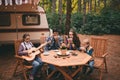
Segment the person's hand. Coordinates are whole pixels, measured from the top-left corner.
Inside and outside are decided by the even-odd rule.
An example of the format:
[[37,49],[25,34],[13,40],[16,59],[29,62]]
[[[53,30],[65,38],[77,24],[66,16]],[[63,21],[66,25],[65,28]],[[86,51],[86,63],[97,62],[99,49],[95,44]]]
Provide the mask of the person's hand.
[[34,51],[38,50],[37,49],[36,47],[33,47],[29,50]]
[[51,42],[51,40],[50,40],[46,43],[50,44]]
[[84,47],[80,47],[80,48],[82,51],[86,51],[86,48]]
[[61,44],[60,48],[65,47],[66,47],[66,44],[65,43],[61,43]]
[[73,39],[72,38],[68,38],[68,43],[73,43]]
[[28,50],[25,50],[22,52],[27,53],[28,53]]

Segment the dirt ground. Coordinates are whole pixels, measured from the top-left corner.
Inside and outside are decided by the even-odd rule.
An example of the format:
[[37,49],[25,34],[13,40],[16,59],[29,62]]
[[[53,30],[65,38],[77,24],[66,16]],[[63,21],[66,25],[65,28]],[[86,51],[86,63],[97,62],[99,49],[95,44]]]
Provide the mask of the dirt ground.
[[[107,59],[108,73],[103,72],[103,79],[101,80],[120,80],[120,35],[103,35],[98,37],[104,37],[108,39],[108,40],[107,53],[108,51]],[[0,46],[0,80],[24,80],[22,74],[23,73],[16,74],[18,75],[13,77],[12,75],[15,67],[14,49],[14,46],[12,45],[2,45],[4,46]],[[96,35],[83,35],[79,34],[79,36],[81,41],[81,43],[83,39],[87,38],[91,39],[89,38]],[[80,79],[81,80],[98,80],[98,78],[95,78],[98,76],[94,75],[93,74],[92,78]],[[94,74],[98,73],[97,72],[96,69],[93,73]],[[44,79],[38,79],[41,80],[46,80]],[[63,80],[61,79],[56,79],[59,80]],[[56,80],[55,78],[54,80]]]

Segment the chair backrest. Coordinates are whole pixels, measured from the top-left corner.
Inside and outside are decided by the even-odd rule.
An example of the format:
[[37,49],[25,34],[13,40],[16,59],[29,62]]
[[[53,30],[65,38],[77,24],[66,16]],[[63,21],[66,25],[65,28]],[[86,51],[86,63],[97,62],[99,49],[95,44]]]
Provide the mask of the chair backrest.
[[103,56],[106,52],[107,48],[107,39],[106,38],[96,37],[91,37],[91,46],[92,46],[94,50],[93,55],[95,57],[102,57],[102,54]]
[[15,40],[14,42],[15,54],[16,55],[18,55],[18,50],[20,45],[22,41],[23,40]]

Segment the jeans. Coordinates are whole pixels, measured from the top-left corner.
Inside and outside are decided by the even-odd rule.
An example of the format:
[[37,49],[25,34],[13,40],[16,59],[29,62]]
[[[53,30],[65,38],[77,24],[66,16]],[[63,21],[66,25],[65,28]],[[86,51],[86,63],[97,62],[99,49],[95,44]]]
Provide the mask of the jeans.
[[31,73],[34,77],[36,75],[37,71],[41,68],[43,64],[40,58],[36,56],[32,63],[33,69],[32,68],[32,73]]
[[83,66],[82,73],[88,75],[92,73],[94,69],[94,60],[88,62],[88,66]]
[[48,64],[50,65],[48,65],[51,70],[55,70],[55,69],[54,65]]

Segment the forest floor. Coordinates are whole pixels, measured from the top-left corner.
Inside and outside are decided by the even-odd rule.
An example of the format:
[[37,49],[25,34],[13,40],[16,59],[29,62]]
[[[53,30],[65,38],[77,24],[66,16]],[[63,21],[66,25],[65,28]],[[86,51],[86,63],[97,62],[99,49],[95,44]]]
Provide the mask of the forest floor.
[[[104,37],[108,39],[108,43],[107,50],[108,54],[107,57],[107,61],[108,73],[103,72],[103,76],[102,80],[120,80],[120,35],[102,35],[98,37]],[[17,74],[16,76],[12,76],[13,72],[15,68],[15,64],[14,51],[14,46],[12,45],[4,45],[1,47],[0,45],[0,80],[24,80],[23,77],[22,73]],[[99,80],[98,78],[98,74],[97,76],[95,75],[93,75],[97,73],[96,69],[93,73],[92,77],[82,78],[79,80]],[[79,37],[82,43],[83,39],[88,38],[90,39],[90,37],[95,36],[97,35],[83,35],[79,34]],[[64,80],[60,78],[58,79],[51,79],[54,80]],[[45,80],[45,78],[41,78],[38,80]],[[76,80],[78,80],[77,78]]]

